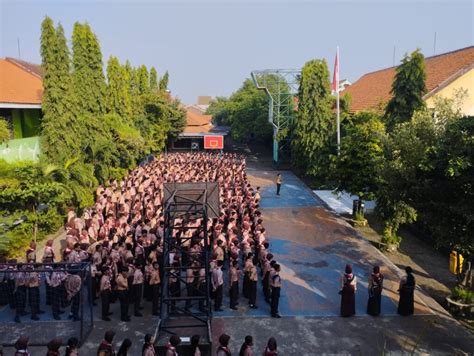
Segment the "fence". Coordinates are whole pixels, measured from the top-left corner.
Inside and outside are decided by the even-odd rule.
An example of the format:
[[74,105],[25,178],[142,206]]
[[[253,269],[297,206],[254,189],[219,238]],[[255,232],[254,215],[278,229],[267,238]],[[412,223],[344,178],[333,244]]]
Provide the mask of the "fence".
[[[30,337],[30,345],[45,345],[54,338],[60,338],[64,345],[70,337],[75,337],[82,343],[93,329],[93,309],[91,287],[91,272],[90,263],[82,263],[28,264],[0,264],[0,344],[11,345],[21,336],[25,335]],[[59,281],[58,286],[52,288],[47,281]],[[36,311],[39,305],[38,320],[34,320]],[[35,281],[39,280],[39,288],[35,290]],[[57,306],[59,310],[56,316],[53,312]],[[80,276],[80,281],[76,276]]]

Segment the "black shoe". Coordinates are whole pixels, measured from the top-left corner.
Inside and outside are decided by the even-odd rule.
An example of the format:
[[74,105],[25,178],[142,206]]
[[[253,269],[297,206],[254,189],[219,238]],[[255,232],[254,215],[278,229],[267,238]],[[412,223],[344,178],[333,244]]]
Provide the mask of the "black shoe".
[[29,314],[28,312],[24,311],[25,312],[21,312],[20,315],[21,316],[25,316]]
[[221,312],[225,311],[221,308],[217,308],[219,309],[215,309],[215,312]]
[[130,322],[131,320],[131,318],[130,317],[126,317],[126,318],[121,319],[121,321],[126,322]]
[[52,317],[56,320],[61,320],[61,317],[58,315],[56,315]]
[[230,307],[230,309],[234,310],[238,310],[238,308],[234,306],[235,307]]
[[274,318],[280,318],[282,317],[278,314],[272,314],[271,316]]
[[35,320],[36,321],[41,319],[39,317],[35,315],[36,316],[31,316],[31,320]]
[[63,314],[66,312],[64,310],[60,310],[59,313],[59,314]]
[[102,320],[105,321],[111,321],[111,320],[107,315],[106,317],[102,317]]
[[110,312],[106,315],[110,316],[113,315],[113,312]]
[[250,308],[255,309],[257,309],[259,307],[255,305],[250,305]]
[[161,315],[157,312],[152,313],[153,316],[157,316]]
[[14,321],[17,323],[21,323],[20,317],[19,316],[15,316]]
[[140,313],[135,313],[134,316],[137,317],[142,317],[144,316]]

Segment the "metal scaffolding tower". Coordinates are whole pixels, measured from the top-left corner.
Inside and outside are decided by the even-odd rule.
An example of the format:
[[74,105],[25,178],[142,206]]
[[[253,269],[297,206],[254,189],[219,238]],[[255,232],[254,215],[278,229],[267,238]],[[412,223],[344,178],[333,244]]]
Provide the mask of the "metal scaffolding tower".
[[252,79],[256,87],[266,92],[269,102],[268,120],[273,125],[273,158],[274,162],[277,166],[281,163],[289,161],[290,157],[291,143],[291,130],[294,119],[294,114],[297,103],[296,104],[295,96],[298,92],[301,70],[293,69],[278,69],[272,70],[268,69],[266,70],[256,70],[251,72]]
[[[203,336],[203,342],[211,342],[211,322],[209,260],[210,245],[209,247],[208,219],[218,217],[219,211],[219,190],[218,183],[164,183],[164,218],[163,271],[161,301],[161,315],[159,329],[162,339],[167,334],[176,334],[180,336],[190,336],[197,333]],[[189,248],[195,243],[202,243],[202,253],[197,253]],[[170,287],[170,280],[175,282],[174,287]],[[188,271],[192,272],[191,278]]]

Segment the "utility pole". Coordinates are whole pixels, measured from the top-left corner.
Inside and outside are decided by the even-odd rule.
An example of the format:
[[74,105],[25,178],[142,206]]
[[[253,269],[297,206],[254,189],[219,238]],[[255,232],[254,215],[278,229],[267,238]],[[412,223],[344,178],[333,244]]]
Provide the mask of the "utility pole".
[[18,58],[21,59],[20,43],[20,41],[19,37],[17,37],[17,41],[18,53]]

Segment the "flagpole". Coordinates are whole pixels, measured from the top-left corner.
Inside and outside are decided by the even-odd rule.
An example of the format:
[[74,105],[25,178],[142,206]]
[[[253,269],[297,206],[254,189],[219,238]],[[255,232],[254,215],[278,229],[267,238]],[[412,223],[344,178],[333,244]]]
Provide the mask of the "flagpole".
[[337,117],[337,153],[339,156],[340,152],[340,104],[339,83],[339,69],[340,63],[339,52],[339,48],[337,45],[337,59],[338,63],[337,68],[336,83],[337,103],[336,101]]

